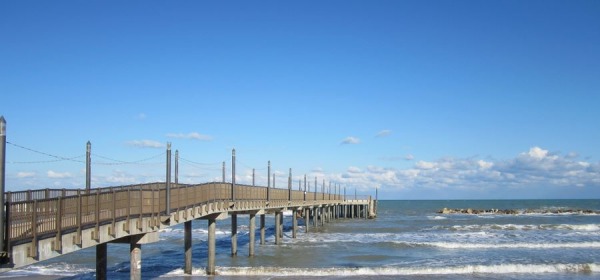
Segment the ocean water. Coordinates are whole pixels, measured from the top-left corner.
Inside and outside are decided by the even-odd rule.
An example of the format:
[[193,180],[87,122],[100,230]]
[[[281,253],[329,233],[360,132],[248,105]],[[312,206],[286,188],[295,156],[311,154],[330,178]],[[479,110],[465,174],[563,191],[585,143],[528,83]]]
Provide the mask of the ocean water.
[[[238,256],[230,257],[230,220],[217,221],[217,279],[312,279],[317,278],[364,279],[600,279],[600,214],[543,214],[544,210],[569,209],[583,209],[600,210],[600,200],[457,200],[451,201],[380,201],[377,219],[343,219],[334,221],[316,229],[311,226],[309,233],[304,233],[304,221],[299,218],[300,230],[296,239],[291,239],[291,216],[285,217],[285,235],[282,245],[274,245],[274,217],[267,216],[267,245],[260,245],[257,231],[256,257],[248,257],[248,216],[238,215]],[[161,232],[161,242],[142,246],[142,278],[179,279],[183,277],[183,226],[177,226]],[[91,248],[0,275],[0,278],[95,279],[95,250]],[[206,277],[205,271],[207,250],[207,221],[193,221],[193,276],[188,279],[201,279]],[[108,244],[108,279],[127,279],[129,275],[128,245]],[[485,214],[481,215],[452,214],[442,215],[436,212],[445,207],[453,208],[534,210],[535,213],[508,215]]]

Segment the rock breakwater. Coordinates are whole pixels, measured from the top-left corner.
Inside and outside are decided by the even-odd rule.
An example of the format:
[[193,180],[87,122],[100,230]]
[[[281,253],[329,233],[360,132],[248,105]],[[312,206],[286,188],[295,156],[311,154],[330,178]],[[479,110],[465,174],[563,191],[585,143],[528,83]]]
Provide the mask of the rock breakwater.
[[534,214],[554,214],[558,215],[563,214],[595,215],[599,215],[600,211],[596,210],[584,209],[527,209],[523,210],[519,209],[473,209],[469,208],[465,209],[455,209],[443,208],[436,213],[441,214],[471,214],[475,215],[486,214],[509,215]]

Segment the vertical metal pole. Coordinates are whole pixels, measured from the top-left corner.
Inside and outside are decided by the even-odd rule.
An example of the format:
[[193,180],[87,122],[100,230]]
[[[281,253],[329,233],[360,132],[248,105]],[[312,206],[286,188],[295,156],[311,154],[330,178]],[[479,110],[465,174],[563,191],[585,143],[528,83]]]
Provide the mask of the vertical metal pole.
[[175,155],[174,176],[175,176],[174,181],[175,185],[178,186],[178,165],[179,155],[178,150],[175,151]]
[[225,165],[225,161],[223,161],[222,166],[222,182],[225,183],[226,181],[226,177],[225,173],[226,175]]
[[306,201],[307,189],[307,185],[306,174],[304,174],[304,201]]
[[[166,199],[165,203],[166,207],[165,211],[166,215],[170,215],[170,208],[171,210],[170,201],[171,175],[171,143],[167,141],[167,145],[166,166],[166,194],[165,199]],[[142,205],[140,205],[140,214],[142,213],[141,209]],[[140,195],[142,195],[142,193],[140,190]]]
[[255,170],[253,167],[252,172],[252,186],[255,186]]
[[235,183],[236,185],[235,178],[236,174],[235,173],[235,168],[236,160],[235,149],[232,149],[232,174],[231,193],[231,200],[234,201],[235,201]]
[[292,170],[293,169],[289,168],[289,172],[288,185],[288,200],[291,201],[292,199]]
[[8,248],[6,248],[5,235],[5,200],[4,196],[5,190],[5,176],[6,168],[5,170],[6,156],[6,122],[3,116],[0,116],[0,244],[0,253],[4,259],[4,257],[8,257],[6,254]]
[[89,194],[91,187],[91,143],[89,140],[86,145],[86,193]]
[[326,186],[325,182],[325,179],[323,179],[322,190],[322,199],[325,200],[325,184]]
[[268,180],[267,189],[267,201],[270,201],[270,183],[271,177],[270,179],[271,169],[271,163],[272,162],[268,161],[268,171],[267,182]]
[[314,199],[316,202],[317,198],[317,191],[318,187],[317,178],[315,175],[315,182],[314,195]]
[[328,191],[328,199],[331,200],[331,181],[329,182]]

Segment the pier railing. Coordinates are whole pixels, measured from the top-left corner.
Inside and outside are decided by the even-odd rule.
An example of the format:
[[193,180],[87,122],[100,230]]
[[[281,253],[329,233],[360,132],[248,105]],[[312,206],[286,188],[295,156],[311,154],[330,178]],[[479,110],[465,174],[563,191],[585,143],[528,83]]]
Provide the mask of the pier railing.
[[[166,203],[167,191],[165,183],[154,183],[84,190],[86,189],[49,189],[12,192],[5,193],[7,216],[7,241],[11,244],[18,244],[40,238],[76,231],[109,223],[113,224],[118,221],[147,216],[159,216],[168,212],[181,210],[216,201],[232,201],[231,183],[212,182],[197,185],[179,184],[173,184],[170,188],[170,209],[166,209]],[[235,201],[323,201],[327,200],[338,201],[364,199],[369,199],[369,196],[345,196],[336,194],[271,188],[245,185],[235,185]]]

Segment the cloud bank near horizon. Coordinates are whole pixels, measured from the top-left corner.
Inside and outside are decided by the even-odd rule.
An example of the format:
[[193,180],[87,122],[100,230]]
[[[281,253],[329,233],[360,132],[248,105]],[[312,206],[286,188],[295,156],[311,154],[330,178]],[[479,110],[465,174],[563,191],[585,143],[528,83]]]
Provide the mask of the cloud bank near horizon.
[[578,159],[576,154],[570,153],[566,155],[554,154],[539,147],[532,147],[529,151],[522,153],[511,159],[505,160],[487,160],[475,158],[442,158],[435,161],[416,161],[412,167],[407,169],[387,168],[376,166],[368,166],[362,169],[352,166],[343,173],[335,174],[333,180],[341,182],[346,185],[352,185],[359,189],[378,188],[390,190],[442,189],[473,190],[485,192],[490,189],[499,189],[524,190],[528,188],[544,186],[580,188],[587,187],[600,187],[600,163],[594,163]]

